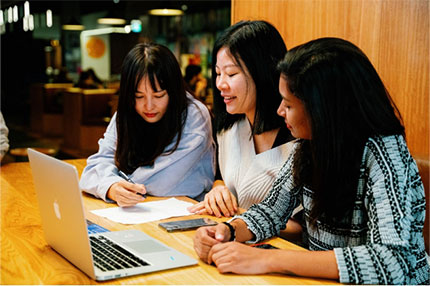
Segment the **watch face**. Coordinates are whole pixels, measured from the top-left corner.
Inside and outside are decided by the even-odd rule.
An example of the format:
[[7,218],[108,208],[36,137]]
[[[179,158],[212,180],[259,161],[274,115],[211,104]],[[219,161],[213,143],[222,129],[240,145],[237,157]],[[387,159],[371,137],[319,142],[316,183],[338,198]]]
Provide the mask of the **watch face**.
[[87,40],[86,47],[87,52],[90,57],[95,58],[99,58],[103,56],[105,52],[106,48],[106,46],[104,42],[101,38],[93,36]]

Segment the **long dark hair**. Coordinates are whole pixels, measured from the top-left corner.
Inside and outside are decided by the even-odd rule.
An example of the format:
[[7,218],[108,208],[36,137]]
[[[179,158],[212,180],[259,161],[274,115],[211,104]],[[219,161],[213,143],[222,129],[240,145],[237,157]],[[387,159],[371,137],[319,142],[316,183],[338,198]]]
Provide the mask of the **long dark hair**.
[[264,21],[241,21],[226,29],[217,39],[214,45],[212,63],[212,81],[214,101],[215,128],[218,133],[232,127],[235,122],[243,118],[245,114],[229,114],[226,110],[226,106],[216,86],[216,67],[217,53],[221,48],[226,47],[234,58],[236,62],[243,71],[244,68],[241,62],[246,66],[256,86],[256,109],[252,134],[258,134],[281,127],[284,121],[275,113],[282,99],[278,89],[279,77],[279,73],[276,69],[276,65],[284,56],[287,50],[286,46],[279,32],[270,24]]
[[350,215],[357,190],[361,162],[365,144],[369,137],[399,134],[405,136],[401,116],[379,76],[368,58],[358,47],[347,41],[335,38],[323,38],[308,42],[289,51],[282,62],[277,67],[286,80],[290,92],[300,99],[304,105],[311,124],[311,140],[303,140],[296,154],[293,169],[294,175],[299,184],[306,185],[314,190],[313,206],[310,215],[314,223],[317,219],[331,221]]
[[[116,166],[125,172],[130,173],[140,166],[152,166],[157,156],[170,154],[176,150],[180,141],[187,114],[188,101],[184,83],[179,65],[174,55],[167,47],[154,43],[136,44],[136,46],[125,57],[122,68],[116,124],[118,135],[115,157]],[[152,89],[156,91],[156,79],[160,86],[160,88],[167,91],[169,98],[169,102],[166,112],[161,120],[155,123],[147,123],[135,110],[135,95],[139,83],[144,76],[148,76]],[[168,145],[172,143],[176,136],[176,143],[169,150],[165,150]]]

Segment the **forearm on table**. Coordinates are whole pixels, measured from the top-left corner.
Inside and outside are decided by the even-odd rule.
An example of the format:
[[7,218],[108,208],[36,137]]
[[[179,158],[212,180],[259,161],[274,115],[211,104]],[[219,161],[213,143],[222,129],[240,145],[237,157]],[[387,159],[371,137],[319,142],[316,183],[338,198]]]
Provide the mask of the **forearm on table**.
[[267,261],[272,272],[299,276],[321,278],[334,279],[339,280],[339,274],[334,251],[331,250],[327,251],[311,251],[289,250],[271,250],[273,253]]

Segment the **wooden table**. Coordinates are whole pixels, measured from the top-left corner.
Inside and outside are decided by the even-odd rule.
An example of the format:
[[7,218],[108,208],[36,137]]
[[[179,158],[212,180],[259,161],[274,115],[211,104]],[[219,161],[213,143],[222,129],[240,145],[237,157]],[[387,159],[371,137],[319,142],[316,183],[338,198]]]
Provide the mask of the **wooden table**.
[[[216,268],[199,261],[198,265],[146,274],[99,283],[91,279],[48,246],[43,235],[37,202],[29,162],[7,164],[0,167],[1,179],[1,270],[0,284],[144,284],[198,284],[202,285],[213,284],[255,284],[336,284],[334,280],[310,279],[278,274],[262,275],[252,275],[220,274]],[[130,226],[119,224],[93,214],[88,210],[103,208],[117,205],[108,204],[87,194],[83,193],[84,202],[87,218],[111,230],[138,229],[185,254],[198,260],[197,256],[193,248],[192,239],[195,231],[168,233],[157,226],[159,221]],[[287,249],[302,249],[299,247],[278,237],[267,241],[280,248]],[[77,167],[80,174],[86,163],[84,159],[66,160]],[[186,218],[203,217],[195,215]],[[162,199],[152,197],[147,200]],[[178,199],[191,200],[184,197]],[[168,221],[173,219],[162,220]]]

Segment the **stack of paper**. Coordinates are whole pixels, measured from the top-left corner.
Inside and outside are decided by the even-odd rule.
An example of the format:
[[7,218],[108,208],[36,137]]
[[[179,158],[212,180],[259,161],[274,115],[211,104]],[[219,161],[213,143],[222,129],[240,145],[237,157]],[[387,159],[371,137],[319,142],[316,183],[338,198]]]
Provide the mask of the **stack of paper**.
[[140,203],[131,207],[118,207],[95,210],[91,211],[93,213],[100,216],[105,217],[113,221],[125,224],[139,224],[159,220],[171,217],[185,216],[193,214],[186,209],[193,203],[183,201],[173,198],[170,199],[150,202]]

